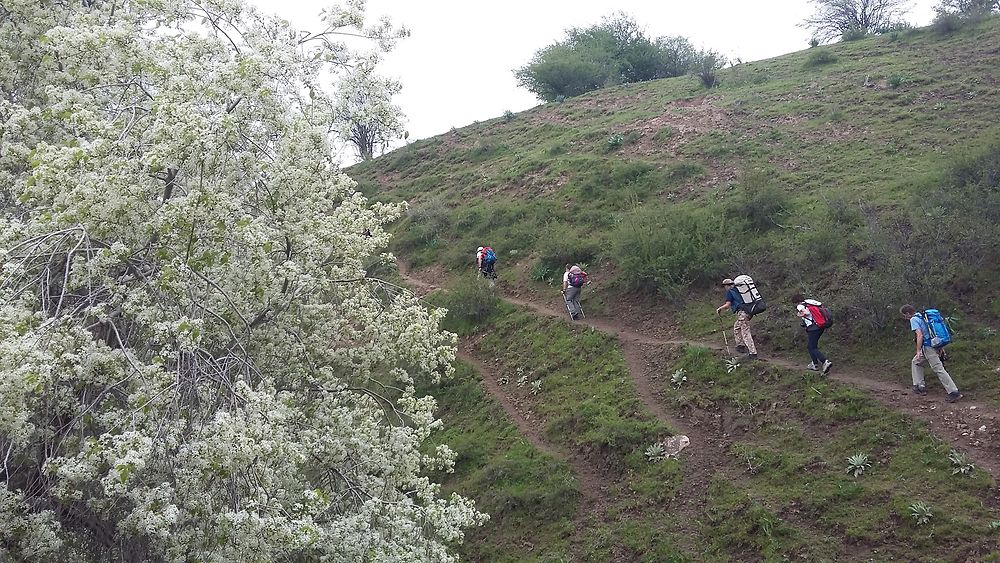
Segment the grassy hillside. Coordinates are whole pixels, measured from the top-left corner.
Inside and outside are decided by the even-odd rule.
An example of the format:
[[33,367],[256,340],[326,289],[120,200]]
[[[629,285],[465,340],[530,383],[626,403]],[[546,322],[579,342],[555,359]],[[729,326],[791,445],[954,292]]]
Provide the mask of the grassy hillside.
[[[849,366],[889,389],[908,389],[911,339],[896,312],[902,303],[937,306],[953,317],[957,335],[949,368],[963,391],[993,413],[1000,402],[1000,100],[1000,17],[944,35],[927,30],[887,34],[724,69],[720,86],[707,91],[690,76],[607,89],[423,140],[348,171],[376,200],[409,200],[412,210],[398,225],[393,250],[413,269],[439,282],[469,273],[475,246],[489,243],[500,255],[501,293],[560,308],[554,288],[566,262],[584,262],[595,283],[584,292],[588,316],[615,321],[643,334],[718,340],[719,278],[750,272],[772,305],[754,323],[761,355],[806,360],[802,335],[785,302],[798,290],[831,303],[838,322],[823,344],[838,366]],[[455,473],[441,477],[443,485],[476,498],[494,518],[461,548],[470,560],[944,560],[996,558],[1000,497],[993,476],[951,454],[973,438],[951,445],[925,423],[853,386],[779,367],[743,365],[731,371],[705,348],[636,341],[499,304],[488,288],[461,282],[429,301],[451,308],[450,321],[476,365],[464,365],[458,379],[427,391],[439,397],[447,430],[437,438],[456,447],[461,456]],[[672,433],[688,433],[693,445],[677,459],[650,464],[643,452],[652,442]],[[871,465],[858,477],[847,474],[847,457],[865,453]],[[926,402],[927,420],[946,410],[939,396]],[[971,411],[948,411],[948,424],[966,424]],[[1000,457],[1000,449],[987,444],[980,455]],[[681,383],[670,380],[679,369],[688,377]]]

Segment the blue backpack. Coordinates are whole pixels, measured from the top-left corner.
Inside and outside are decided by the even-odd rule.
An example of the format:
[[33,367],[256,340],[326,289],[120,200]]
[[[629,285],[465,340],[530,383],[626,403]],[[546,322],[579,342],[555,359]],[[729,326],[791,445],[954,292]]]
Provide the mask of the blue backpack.
[[491,247],[485,247],[484,250],[483,264],[493,264],[498,260],[494,251]]
[[928,328],[930,346],[936,349],[942,348],[952,342],[952,335],[946,322],[938,309],[926,309],[921,316]]

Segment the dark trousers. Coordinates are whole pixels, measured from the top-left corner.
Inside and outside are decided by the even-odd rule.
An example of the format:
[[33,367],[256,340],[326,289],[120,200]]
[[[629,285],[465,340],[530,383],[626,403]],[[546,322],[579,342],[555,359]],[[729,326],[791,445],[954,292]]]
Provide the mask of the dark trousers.
[[494,263],[483,263],[481,266],[481,272],[484,277],[491,278],[496,276],[494,268]]
[[807,344],[807,348],[812,361],[817,367],[822,367],[822,365],[827,359],[823,353],[818,349],[818,342],[820,338],[825,330],[825,327],[813,330],[807,330],[807,336],[808,340]]

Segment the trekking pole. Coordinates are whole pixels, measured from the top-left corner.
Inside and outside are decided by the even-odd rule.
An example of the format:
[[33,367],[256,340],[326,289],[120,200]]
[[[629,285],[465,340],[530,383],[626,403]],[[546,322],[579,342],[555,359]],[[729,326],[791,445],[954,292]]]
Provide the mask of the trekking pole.
[[721,316],[717,315],[719,317],[720,325],[724,339],[727,354],[730,359],[735,358],[731,352],[728,342],[727,329],[724,322],[722,321]]

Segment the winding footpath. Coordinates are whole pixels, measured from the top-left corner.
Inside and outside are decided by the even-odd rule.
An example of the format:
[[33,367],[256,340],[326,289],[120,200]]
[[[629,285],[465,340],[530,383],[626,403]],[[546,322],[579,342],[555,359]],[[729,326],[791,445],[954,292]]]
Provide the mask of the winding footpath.
[[[933,394],[923,397],[910,393],[908,382],[890,383],[878,379],[873,375],[838,368],[830,373],[830,379],[863,390],[886,407],[927,423],[930,432],[966,455],[995,479],[1000,475],[1000,450],[994,440],[1000,421],[1000,412],[992,405],[967,399],[951,405]],[[715,429],[708,428],[710,421],[677,418],[666,410],[653,382],[662,371],[652,361],[658,354],[654,347],[700,346],[719,352],[726,351],[719,344],[696,340],[653,337],[634,331],[623,323],[608,319],[596,319],[588,317],[580,322],[595,329],[618,338],[639,396],[647,409],[659,419],[691,439],[691,444],[683,454],[691,466],[701,468],[721,467],[725,445]],[[544,316],[566,319],[567,315],[561,303],[550,304],[503,295],[504,300]],[[438,289],[438,285],[401,268],[401,276],[422,294]],[[500,388],[490,389],[486,377],[484,381],[488,391],[500,401],[513,420],[523,420],[523,413],[519,413]],[[708,481],[714,471],[700,471],[686,482],[685,490],[701,489],[699,481]],[[800,363],[777,357],[768,357],[763,363],[795,370],[803,369]],[[578,460],[579,468],[564,455],[560,455],[586,480],[585,462]],[[533,445],[545,444],[536,430]],[[552,451],[551,446],[543,446],[542,451]],[[463,359],[472,357],[466,349]],[[521,428],[531,440],[526,428]]]

